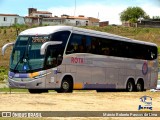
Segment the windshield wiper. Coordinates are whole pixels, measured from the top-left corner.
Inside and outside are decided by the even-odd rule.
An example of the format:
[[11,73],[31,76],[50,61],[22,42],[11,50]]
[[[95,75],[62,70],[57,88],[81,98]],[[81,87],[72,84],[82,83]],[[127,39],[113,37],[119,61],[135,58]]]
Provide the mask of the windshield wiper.
[[[28,47],[29,41],[28,39],[28,42],[26,46],[26,48],[23,54],[23,55],[19,60],[13,70],[15,72],[16,69],[20,61],[23,61],[23,62],[24,63],[24,62],[23,59],[24,61],[24,59],[26,56],[26,50],[27,52],[27,57],[28,55],[28,49],[29,45]],[[30,70],[31,70],[28,59],[26,58],[26,60]]]
[[13,70],[15,72],[16,69],[20,61],[24,59],[25,54],[25,50],[23,54],[23,55],[18,61]]

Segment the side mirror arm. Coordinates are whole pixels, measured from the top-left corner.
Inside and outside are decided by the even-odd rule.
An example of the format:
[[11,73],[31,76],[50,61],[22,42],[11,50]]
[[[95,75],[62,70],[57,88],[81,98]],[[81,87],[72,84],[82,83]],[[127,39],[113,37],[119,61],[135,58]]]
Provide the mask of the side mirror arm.
[[44,45],[43,43],[40,49],[40,54],[43,55],[45,54],[45,51],[49,45],[55,45],[62,44],[62,41],[47,41],[49,42],[45,42]]
[[12,46],[16,43],[14,42],[10,43],[8,43],[3,46],[2,49],[2,54],[4,57],[5,51],[9,46]]

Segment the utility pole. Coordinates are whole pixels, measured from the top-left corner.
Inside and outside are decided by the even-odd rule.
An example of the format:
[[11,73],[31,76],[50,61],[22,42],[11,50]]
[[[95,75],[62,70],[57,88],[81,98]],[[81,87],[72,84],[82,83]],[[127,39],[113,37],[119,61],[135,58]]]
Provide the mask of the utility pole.
[[75,17],[76,11],[76,0],[75,0],[75,4],[74,15]]
[[99,13],[98,11],[97,19],[99,19]]

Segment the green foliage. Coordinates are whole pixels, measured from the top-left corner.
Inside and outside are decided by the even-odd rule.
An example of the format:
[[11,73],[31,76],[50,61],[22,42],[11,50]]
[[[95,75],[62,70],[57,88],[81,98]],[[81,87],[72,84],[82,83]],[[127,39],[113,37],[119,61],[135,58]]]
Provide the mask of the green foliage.
[[1,93],[2,92],[7,92],[5,93],[12,92],[28,92],[28,89],[13,89],[12,87],[12,89],[8,87],[2,87],[4,88],[0,88]]
[[0,66],[0,81],[3,81],[7,79],[8,70],[6,69],[2,66]]
[[158,53],[160,53],[160,46],[158,46]]
[[128,8],[120,13],[120,20],[123,21],[128,21],[132,23],[133,23],[137,22],[139,18],[144,18],[145,19],[149,18],[149,17],[142,8],[138,7],[128,7]]
[[14,24],[13,27],[16,28],[28,28],[28,26],[24,24]]

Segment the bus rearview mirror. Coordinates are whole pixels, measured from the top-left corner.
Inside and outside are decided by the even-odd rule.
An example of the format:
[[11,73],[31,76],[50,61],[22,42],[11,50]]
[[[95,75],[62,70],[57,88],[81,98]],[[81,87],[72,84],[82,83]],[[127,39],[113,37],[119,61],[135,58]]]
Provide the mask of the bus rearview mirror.
[[40,54],[42,55],[46,54],[45,53],[46,48],[50,45],[55,45],[62,44],[62,41],[47,41],[49,42],[44,42],[46,43],[42,44],[40,51]]

